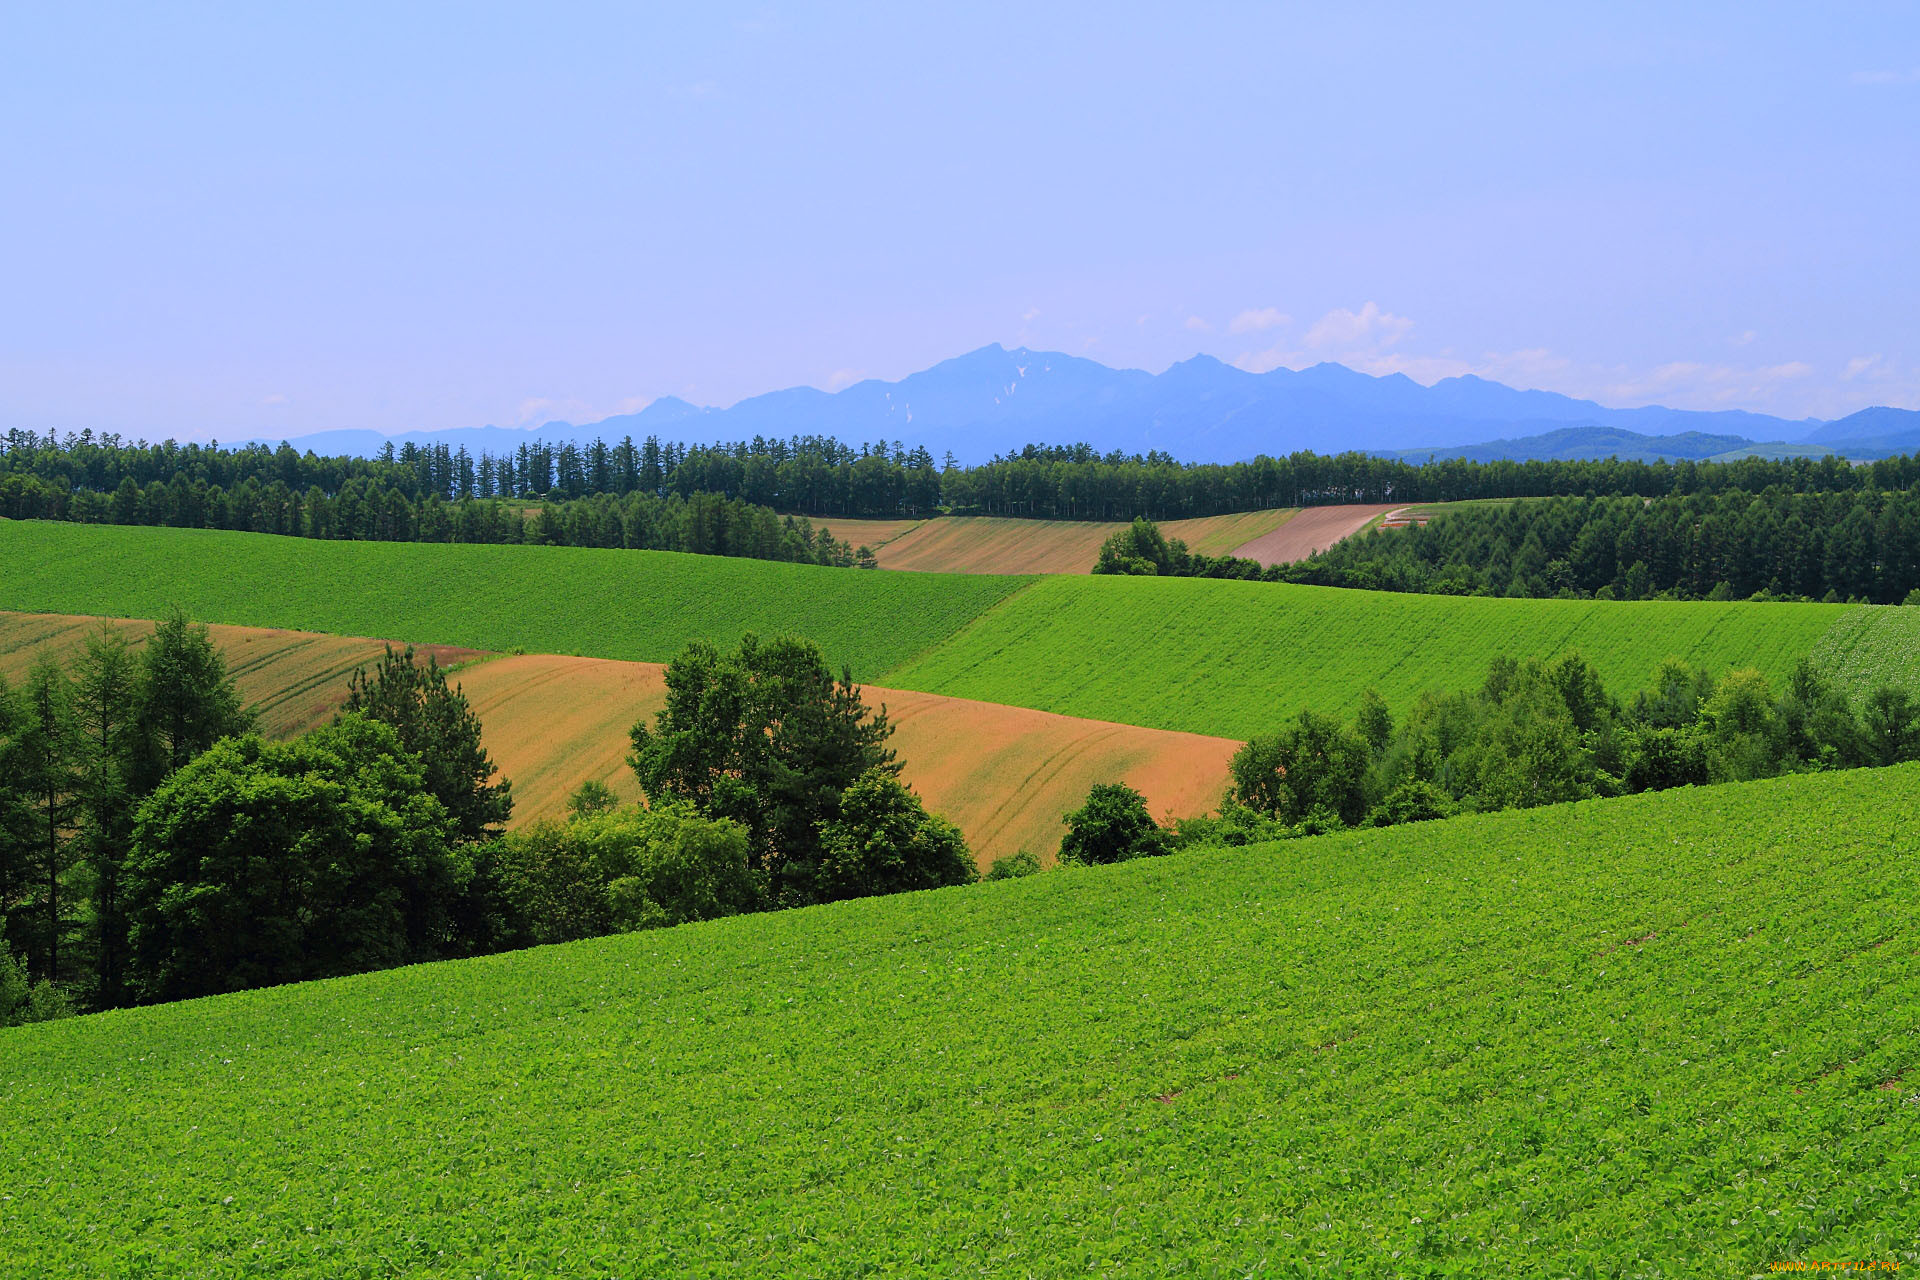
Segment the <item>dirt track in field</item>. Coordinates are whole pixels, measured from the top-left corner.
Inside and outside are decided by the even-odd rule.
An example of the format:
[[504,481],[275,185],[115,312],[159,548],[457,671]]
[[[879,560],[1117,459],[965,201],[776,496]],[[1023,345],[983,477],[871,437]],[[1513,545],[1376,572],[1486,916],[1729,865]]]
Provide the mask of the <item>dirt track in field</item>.
[[1278,529],[1244,543],[1232,550],[1235,556],[1256,560],[1266,565],[1290,563],[1327,548],[1361,530],[1378,517],[1402,508],[1403,504],[1366,504],[1308,507]]
[[[903,776],[933,810],[959,824],[982,865],[1024,847],[1050,860],[1064,832],[1060,816],[1081,804],[1094,782],[1124,781],[1144,793],[1156,818],[1195,816],[1216,809],[1227,780],[1227,763],[1239,744],[1235,741],[1081,719],[989,703],[866,686],[863,695],[870,708],[884,704],[897,727],[892,744],[906,765]],[[665,705],[664,666],[556,655],[490,656],[444,646],[415,646],[447,666],[467,662],[452,674],[482,722],[485,745],[514,790],[514,826],[564,814],[567,796],[585,779],[602,780],[625,801],[639,799],[638,785],[626,763],[631,725]],[[344,701],[350,675],[380,658],[385,642],[293,631],[213,625],[210,631],[245,699],[261,709],[261,730],[274,738],[291,736],[327,722]],[[0,612],[0,675],[16,686],[42,654],[69,659],[102,619]],[[153,625],[144,621],[106,620],[143,644]]]

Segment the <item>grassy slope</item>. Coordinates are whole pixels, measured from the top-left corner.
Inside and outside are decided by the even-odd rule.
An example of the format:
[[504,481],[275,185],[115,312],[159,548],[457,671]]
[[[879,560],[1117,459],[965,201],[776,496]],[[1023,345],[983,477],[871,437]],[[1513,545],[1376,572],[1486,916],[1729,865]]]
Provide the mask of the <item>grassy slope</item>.
[[356,635],[399,635],[482,649],[536,651],[665,662],[696,637],[729,643],[744,631],[803,634],[818,641],[836,664],[850,664],[857,678],[868,679],[937,643],[1027,580],[977,576],[900,577],[818,567],[641,551],[429,544],[328,542],[235,533],[0,521],[0,609],[152,617],[178,602],[204,620]]
[[1508,600],[1344,591],[1339,589],[1202,580],[1107,579],[1048,578],[1006,601],[946,643],[887,675],[888,684],[1151,726],[1243,738],[1267,730],[1303,705],[1344,711],[1371,685],[1398,708],[1424,690],[1477,685],[1494,655],[1552,654],[1576,646],[1598,667],[1612,690],[1644,686],[1659,661],[1672,654],[1706,666],[1752,665],[1781,676],[1848,610],[1849,606]]
[[[833,662],[876,684],[1130,724],[1240,739],[1264,731],[1305,704],[1340,711],[1370,685],[1399,706],[1421,691],[1477,684],[1491,656],[1583,649],[1615,689],[1637,689],[1667,655],[1716,668],[1748,664],[1781,676],[1854,606],[1470,599],[1205,580],[881,574],[661,553],[573,549],[318,542],[253,535],[0,521],[0,609],[148,615],[177,600],[201,618],[222,622],[381,635],[484,648],[665,661],[694,636],[726,641],[745,630],[801,632],[819,641]],[[1887,657],[1903,671],[1920,672],[1920,648]]]
[[1749,1275],[1782,1258],[1920,1262],[1910,1143],[1920,1087],[1920,851],[1907,817],[1920,765],[1639,797],[1175,858],[732,921],[0,1032],[0,1235],[19,1274],[363,1275],[1205,1275],[1366,1273]]

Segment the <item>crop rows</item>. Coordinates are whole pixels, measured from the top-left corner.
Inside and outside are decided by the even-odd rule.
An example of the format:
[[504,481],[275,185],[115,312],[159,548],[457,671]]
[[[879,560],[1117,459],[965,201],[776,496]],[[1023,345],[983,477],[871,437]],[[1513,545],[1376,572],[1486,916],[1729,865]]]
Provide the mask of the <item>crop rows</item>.
[[1418,1274],[1747,1275],[1783,1259],[1920,1260],[1910,1143],[1920,1098],[1920,843],[1907,820],[1920,765],[1653,795],[1168,858],[709,924],[0,1032],[0,1233],[18,1275],[1075,1275]]
[[1920,644],[1908,643],[1908,620],[1845,605],[1519,600],[1413,595],[1227,581],[877,573],[665,553],[559,548],[320,542],[243,534],[0,521],[0,609],[155,616],[177,601],[200,619],[486,648],[666,662],[695,637],[729,644],[744,630],[808,635],[865,682],[1129,724],[1240,739],[1266,730],[1304,705],[1341,712],[1374,686],[1397,708],[1427,689],[1454,690],[1478,683],[1490,659],[1582,649],[1614,691],[1639,689],[1667,656],[1714,669],[1752,665],[1780,679],[1843,619],[1864,633],[1834,632],[1855,668],[1897,674],[1920,687]]
[[832,659],[866,680],[928,648],[1025,583],[1026,579],[936,575],[898,576],[771,562],[641,551],[475,545],[323,541],[207,531],[0,521],[0,609],[156,617],[177,602],[201,620],[476,647],[666,662],[694,638],[731,644],[744,631],[803,634],[819,642]]
[[1855,696],[1864,695],[1881,686],[1890,684],[1920,695],[1920,608],[1905,606],[1864,606],[1842,616],[1820,639],[1811,655]]
[[1845,612],[1848,606],[1511,600],[1345,591],[1339,589],[1207,580],[1059,578],[1043,580],[1001,604],[952,639],[887,675],[893,685],[1135,724],[1242,738],[1266,731],[1304,705],[1343,712],[1371,685],[1398,708],[1425,690],[1454,690],[1478,684],[1495,655],[1551,655],[1577,647],[1595,664],[1611,690],[1642,688],[1661,660],[1672,655],[1715,670],[1750,665],[1782,677]]

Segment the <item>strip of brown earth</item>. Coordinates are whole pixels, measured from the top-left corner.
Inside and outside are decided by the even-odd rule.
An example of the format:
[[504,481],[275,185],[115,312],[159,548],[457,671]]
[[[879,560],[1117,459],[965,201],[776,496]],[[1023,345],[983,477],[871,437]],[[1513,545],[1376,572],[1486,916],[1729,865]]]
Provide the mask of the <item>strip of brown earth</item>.
[[[1144,793],[1157,818],[1196,816],[1217,808],[1237,741],[1141,728],[916,692],[867,687],[869,706],[885,705],[897,727],[893,744],[907,765],[903,777],[933,809],[959,824],[982,863],[1024,848],[1050,859],[1064,830],[1060,820],[1098,782],[1124,781]],[[588,778],[604,782],[625,800],[638,799],[638,786],[625,762],[630,726],[665,705],[664,667],[654,664],[549,655],[497,656],[459,669],[455,677],[482,722],[486,747],[515,790],[515,825],[564,814],[567,796]],[[263,732],[284,738],[326,722],[343,702],[351,672],[379,660],[383,641],[258,628],[210,627],[244,697],[261,708]],[[71,657],[101,619],[0,612],[0,675],[17,684],[37,656]],[[447,666],[484,654],[441,646],[416,646]],[[143,643],[151,623],[109,620]]]
[[1238,546],[1232,554],[1268,565],[1291,563],[1305,558],[1365,529],[1375,519],[1400,509],[1404,504],[1353,504],[1306,508],[1279,529]]

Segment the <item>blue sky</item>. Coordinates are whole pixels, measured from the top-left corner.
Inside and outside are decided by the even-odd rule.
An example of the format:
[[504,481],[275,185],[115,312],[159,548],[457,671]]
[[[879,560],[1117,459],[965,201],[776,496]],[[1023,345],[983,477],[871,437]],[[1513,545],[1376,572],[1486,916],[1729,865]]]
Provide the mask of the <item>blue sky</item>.
[[1833,417],[1872,403],[1920,407],[1920,18],[1915,6],[1553,6],[1005,5],[924,6],[12,5],[0,19],[0,424],[206,439],[366,426],[389,431],[603,417],[669,393],[716,405],[782,386],[893,378],[993,340],[1157,370],[1202,350],[1253,369],[1333,360],[1428,381],[1461,371],[1607,400]]

